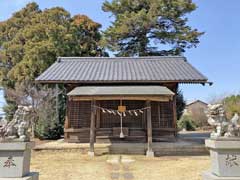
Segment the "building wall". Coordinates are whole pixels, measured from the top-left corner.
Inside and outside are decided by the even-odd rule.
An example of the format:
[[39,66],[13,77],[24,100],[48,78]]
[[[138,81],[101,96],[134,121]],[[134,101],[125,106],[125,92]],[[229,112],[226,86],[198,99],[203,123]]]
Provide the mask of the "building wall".
[[[65,140],[69,142],[89,142],[91,109],[91,105],[90,101],[69,101],[68,103],[67,116],[65,124]],[[176,115],[173,110],[174,106],[173,107],[174,100],[169,102],[151,102],[152,116],[152,125],[153,141],[157,141],[161,140],[161,137],[174,137],[176,134]],[[128,127],[128,131],[129,137],[124,139],[127,141],[140,142],[145,142],[147,137],[146,128],[146,114],[135,117],[125,117],[123,120],[123,126]],[[114,135],[113,127],[120,127],[120,121],[118,116],[114,117],[114,116],[108,114],[104,114],[101,112],[97,112],[96,119],[96,141],[98,141],[98,137],[110,137]],[[135,109],[145,107],[145,101],[123,101],[123,105],[126,105],[128,109]],[[101,102],[97,102],[97,105],[107,108],[117,109],[117,107],[120,103],[120,101],[103,101]],[[178,83],[166,83],[162,84],[153,84],[158,85],[165,86],[171,90],[175,93],[177,89]],[[66,87],[68,92],[74,88],[81,85],[79,84],[68,84]],[[108,85],[114,85],[113,83]],[[143,83],[138,85],[144,85]]]
[[200,101],[197,101],[191,104],[186,107],[186,112],[192,116],[193,121],[195,121],[201,128],[201,126],[205,126],[208,125],[207,120],[207,118],[205,112],[207,109],[207,104],[204,103]]
[[[89,133],[91,113],[91,105],[90,101],[68,101],[68,126],[65,130],[65,138],[71,142],[89,142]],[[172,102],[151,102],[151,108],[153,135],[153,140],[156,141],[162,136],[173,135],[173,131],[169,131],[170,128],[173,128],[173,115]],[[130,115],[123,117],[123,127],[127,129],[128,137],[124,139],[127,141],[145,142],[147,137],[146,136],[147,127],[146,126],[146,112],[142,113],[144,114],[138,113],[138,116]],[[120,140],[118,136],[114,136],[113,128],[120,128],[120,116],[107,113],[104,113],[98,109],[96,117],[96,139],[106,136],[106,140],[112,138],[118,141]],[[111,109],[117,109],[121,101],[115,100],[109,100],[107,101],[97,101],[97,105],[104,108]],[[140,109],[145,107],[145,101],[123,101],[122,103],[126,106],[128,110]],[[72,132],[66,132],[70,129],[72,129]],[[167,131],[163,130],[167,128]]]

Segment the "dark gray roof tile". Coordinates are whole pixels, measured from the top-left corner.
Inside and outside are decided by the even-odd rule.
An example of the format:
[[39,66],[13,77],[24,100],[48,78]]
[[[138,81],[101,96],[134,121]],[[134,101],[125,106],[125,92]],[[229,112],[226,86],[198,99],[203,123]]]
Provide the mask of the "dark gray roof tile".
[[189,63],[187,62],[185,57],[175,56],[162,56],[160,57],[141,57],[137,58],[131,57],[118,57],[114,58],[102,57],[61,57],[51,66],[36,79],[36,81],[50,83],[67,83],[71,82],[86,83],[109,82],[113,83],[124,82],[159,82],[174,81],[182,83],[186,82],[195,83],[202,83],[207,82],[207,78],[203,75]]

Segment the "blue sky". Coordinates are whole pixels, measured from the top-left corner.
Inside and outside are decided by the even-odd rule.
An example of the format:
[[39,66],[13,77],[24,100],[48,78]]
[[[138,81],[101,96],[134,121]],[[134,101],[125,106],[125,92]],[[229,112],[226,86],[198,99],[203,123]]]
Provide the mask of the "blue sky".
[[[240,62],[239,58],[240,46],[240,40],[239,36],[240,30],[240,23],[239,19],[240,15],[240,0],[234,0],[228,1],[224,0],[194,0],[198,7],[198,9],[189,15],[189,25],[190,25],[206,33],[200,38],[201,41],[197,48],[189,49],[184,55],[188,60],[193,65],[209,78],[209,81],[215,82],[213,86],[207,86],[187,84],[181,85],[185,98],[189,101],[196,99],[200,99],[206,101],[208,101],[216,97],[220,97],[224,95],[239,93],[240,91]],[[102,11],[101,6],[104,0],[41,0],[36,1],[39,4],[41,9],[54,7],[55,6],[59,6],[63,7],[73,15],[78,14],[86,14],[95,21],[101,23],[103,27],[102,29],[106,29],[111,23],[111,19],[109,14]],[[10,17],[12,13],[24,7],[31,0],[0,0],[0,22]]]

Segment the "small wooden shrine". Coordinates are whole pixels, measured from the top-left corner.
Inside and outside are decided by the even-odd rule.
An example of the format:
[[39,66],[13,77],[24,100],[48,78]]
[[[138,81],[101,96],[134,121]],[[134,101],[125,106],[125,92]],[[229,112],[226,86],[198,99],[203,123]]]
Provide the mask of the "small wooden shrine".
[[203,84],[208,83],[207,78],[187,62],[186,58],[175,56],[168,56],[166,57],[140,57],[136,58],[122,57],[111,58],[101,57],[61,57],[35,80],[40,83],[45,83],[64,84],[68,92],[67,113],[65,124],[65,141],[69,142],[90,143],[90,151],[94,153],[94,142],[148,142],[148,152],[152,153],[152,142],[164,140],[170,137],[175,137],[177,130],[176,123],[177,119],[176,112],[176,95],[179,83],[196,83]]

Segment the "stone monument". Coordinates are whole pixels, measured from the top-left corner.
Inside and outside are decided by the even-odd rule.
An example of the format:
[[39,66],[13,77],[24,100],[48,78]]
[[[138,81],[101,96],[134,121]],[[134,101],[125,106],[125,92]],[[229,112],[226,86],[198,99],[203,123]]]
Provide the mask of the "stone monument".
[[235,114],[231,120],[227,120],[224,109],[222,104],[217,104],[215,105],[209,105],[207,113],[208,119],[208,123],[215,128],[211,134],[211,138],[206,140],[205,143],[206,147],[210,149],[211,165],[211,170],[203,173],[203,180],[240,180],[240,122],[238,114]]
[[10,179],[19,180],[38,180],[38,173],[30,173],[30,168],[31,150],[34,146],[34,142],[30,142],[30,133],[28,132],[30,123],[27,119],[29,119],[28,116],[32,111],[32,107],[28,106],[19,106],[15,113],[13,119],[9,122],[4,124],[0,129],[0,180],[12,180]]

